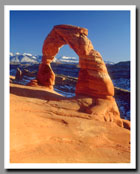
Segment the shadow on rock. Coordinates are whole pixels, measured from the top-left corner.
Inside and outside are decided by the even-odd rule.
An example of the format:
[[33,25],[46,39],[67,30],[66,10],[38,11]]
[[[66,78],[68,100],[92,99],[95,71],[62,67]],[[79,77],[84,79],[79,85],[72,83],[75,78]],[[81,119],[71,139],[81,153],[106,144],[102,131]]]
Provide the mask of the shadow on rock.
[[34,91],[34,89],[24,88],[21,87],[21,89],[18,85],[18,87],[13,86],[15,87],[11,86],[10,89],[10,93],[20,96],[25,97],[34,98],[46,100],[57,100],[66,98],[64,97],[51,92],[40,90],[35,89]]

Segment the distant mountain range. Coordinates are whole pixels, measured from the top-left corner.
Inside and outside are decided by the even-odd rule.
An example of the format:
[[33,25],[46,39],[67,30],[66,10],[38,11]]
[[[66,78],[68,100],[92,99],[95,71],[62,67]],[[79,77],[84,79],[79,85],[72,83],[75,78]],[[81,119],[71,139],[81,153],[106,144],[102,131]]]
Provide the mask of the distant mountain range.
[[32,54],[26,53],[21,54],[17,52],[16,54],[10,53],[10,63],[24,63],[22,64],[27,63],[40,63],[41,61],[42,56],[33,56]]
[[[10,53],[10,63],[15,64],[22,64],[20,63],[25,64],[36,64],[41,62],[42,56],[35,56],[29,53],[25,53],[21,54],[17,52],[18,53],[12,54],[14,53]],[[54,57],[56,58],[52,61],[54,62],[68,64],[78,64],[79,62],[79,58],[77,57],[73,57],[61,56],[59,57]],[[108,61],[103,61],[107,64],[111,64],[110,65],[116,64],[114,62]]]

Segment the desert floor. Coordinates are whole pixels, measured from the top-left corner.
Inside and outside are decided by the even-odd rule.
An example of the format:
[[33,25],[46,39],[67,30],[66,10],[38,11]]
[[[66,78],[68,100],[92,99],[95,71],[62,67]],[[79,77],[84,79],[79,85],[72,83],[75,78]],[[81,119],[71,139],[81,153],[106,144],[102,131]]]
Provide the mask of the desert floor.
[[120,127],[113,123],[107,122],[101,122],[94,119],[90,117],[90,114],[83,113],[80,103],[83,99],[85,103],[88,102],[89,98],[82,99],[77,99],[73,98],[69,99],[62,96],[57,93],[42,87],[32,87],[19,85],[10,83],[10,163],[130,163],[130,130]]

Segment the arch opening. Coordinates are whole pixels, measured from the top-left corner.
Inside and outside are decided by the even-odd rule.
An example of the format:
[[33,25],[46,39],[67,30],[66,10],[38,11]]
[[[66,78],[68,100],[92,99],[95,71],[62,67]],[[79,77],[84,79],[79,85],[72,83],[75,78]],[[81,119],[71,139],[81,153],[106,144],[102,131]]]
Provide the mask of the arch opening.
[[56,59],[52,61],[54,62],[67,63],[78,64],[79,62],[79,57],[78,56],[72,48],[69,48],[71,47],[67,44],[63,45],[60,49],[59,47],[59,51],[56,55],[55,58]]
[[76,84],[78,78],[79,68],[79,59],[78,55],[74,52],[75,51],[68,46],[70,45],[63,45],[59,50],[51,64],[52,69],[55,74],[55,79],[54,90],[59,93],[65,96],[66,97],[71,97],[75,96],[75,92]]

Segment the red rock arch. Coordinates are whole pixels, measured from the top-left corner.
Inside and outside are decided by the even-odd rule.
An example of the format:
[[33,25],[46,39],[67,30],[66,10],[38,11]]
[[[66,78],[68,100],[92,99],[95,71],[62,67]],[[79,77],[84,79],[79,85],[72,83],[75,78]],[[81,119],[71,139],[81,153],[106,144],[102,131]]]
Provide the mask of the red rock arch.
[[100,53],[95,50],[91,42],[87,37],[88,33],[87,29],[75,26],[67,25],[56,25],[52,30],[47,37],[44,42],[42,51],[43,53],[42,62],[40,65],[37,77],[38,84],[39,84],[52,88],[55,82],[55,75],[51,68],[50,64],[59,50],[63,45],[67,44],[76,52],[79,57],[79,62],[80,70],[78,80],[76,87],[76,95],[80,94],[89,95],[95,97],[105,98],[108,96],[114,96],[114,87],[107,71],[107,69],[104,62],[101,57]]
[[76,52],[79,57],[79,64],[80,68],[78,80],[76,87],[76,95],[80,97],[75,98],[81,99],[81,95],[88,96],[92,98],[92,104],[88,106],[84,109],[86,113],[90,114],[91,118],[93,118],[101,121],[105,121],[114,122],[118,125],[122,127],[126,125],[130,128],[130,124],[120,118],[120,113],[118,107],[114,98],[114,87],[109,75],[105,64],[99,52],[95,50],[91,42],[87,37],[88,33],[87,29],[69,25],[56,25],[52,30],[47,37],[44,42],[42,51],[43,53],[42,59],[42,63],[40,64],[39,69],[36,80],[29,83],[29,85],[33,86],[37,84],[45,86],[52,89],[55,82],[55,75],[51,68],[50,64],[59,50],[63,45],[67,44]]

